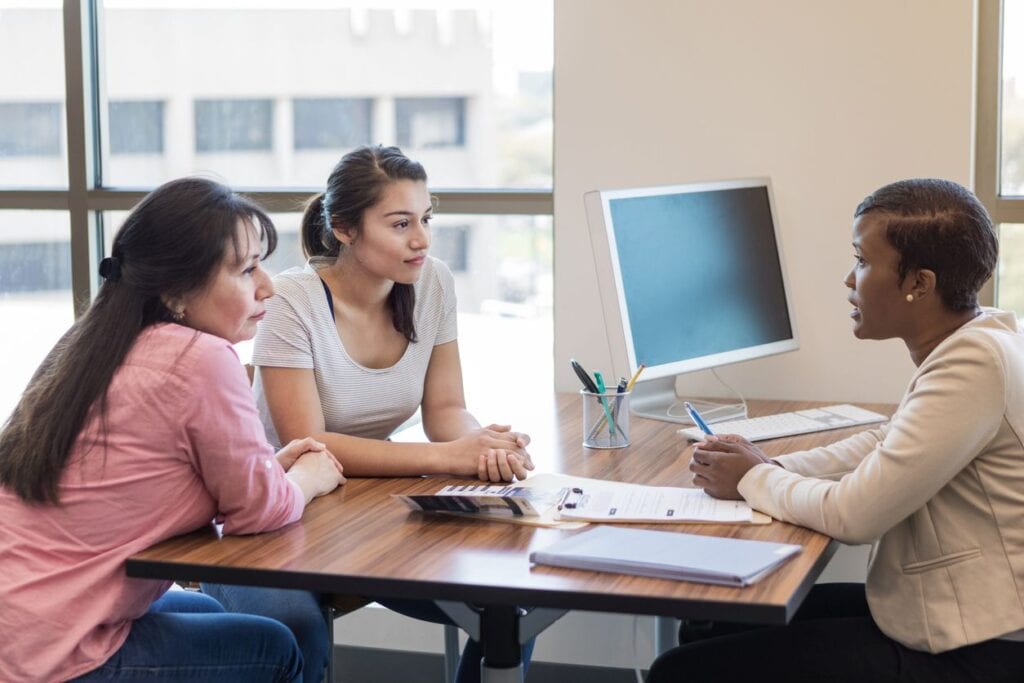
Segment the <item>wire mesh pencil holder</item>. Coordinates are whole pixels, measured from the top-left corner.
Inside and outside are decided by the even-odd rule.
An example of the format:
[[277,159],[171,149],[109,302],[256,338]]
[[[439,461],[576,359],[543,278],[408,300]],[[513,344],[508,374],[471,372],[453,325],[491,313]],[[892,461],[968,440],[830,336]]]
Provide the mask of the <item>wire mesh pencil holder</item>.
[[584,448],[605,449],[623,448],[629,445],[630,414],[629,407],[630,391],[621,392],[609,391],[602,393],[595,393],[581,390],[583,409],[583,444]]

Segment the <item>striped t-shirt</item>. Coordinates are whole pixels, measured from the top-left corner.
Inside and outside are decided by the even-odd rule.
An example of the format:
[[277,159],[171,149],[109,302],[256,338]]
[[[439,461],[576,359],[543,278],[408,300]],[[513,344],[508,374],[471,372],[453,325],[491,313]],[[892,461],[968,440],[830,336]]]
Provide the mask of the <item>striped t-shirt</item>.
[[[274,277],[275,295],[266,301],[266,317],[260,322],[254,344],[253,365],[261,366],[313,369],[327,431],[366,438],[384,439],[416,412],[422,400],[426,373],[434,346],[455,340],[457,336],[456,300],[452,275],[442,262],[428,256],[415,286],[414,324],[418,341],[409,345],[400,360],[391,367],[379,369],[366,368],[349,357],[339,336],[318,270],[331,264],[334,258],[314,257],[302,268],[293,268]],[[278,448],[281,444],[269,413],[258,372],[254,389],[268,440]]]

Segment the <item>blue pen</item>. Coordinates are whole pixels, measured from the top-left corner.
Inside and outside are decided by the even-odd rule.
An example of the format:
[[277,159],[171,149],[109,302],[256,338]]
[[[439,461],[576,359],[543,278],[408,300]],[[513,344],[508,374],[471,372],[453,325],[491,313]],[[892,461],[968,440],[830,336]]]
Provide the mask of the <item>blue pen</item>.
[[714,433],[704,420],[696,409],[688,402],[684,402],[684,407],[687,412],[696,426],[700,428],[705,435],[714,435]]
[[[602,395],[599,399],[605,412],[605,416],[608,422],[610,435],[615,436],[615,423],[606,400]],[[603,395],[606,391],[606,387],[602,376],[599,371],[594,371],[594,377],[599,393]]]

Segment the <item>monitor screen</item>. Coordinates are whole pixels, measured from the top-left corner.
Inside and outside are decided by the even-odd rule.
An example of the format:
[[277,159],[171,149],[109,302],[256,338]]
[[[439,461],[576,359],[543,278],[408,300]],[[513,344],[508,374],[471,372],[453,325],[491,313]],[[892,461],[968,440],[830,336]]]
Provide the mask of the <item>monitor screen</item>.
[[769,182],[761,179],[594,192],[587,194],[586,203],[606,324],[616,375],[630,375],[641,362],[647,366],[642,379],[654,379],[791,350],[797,348]]

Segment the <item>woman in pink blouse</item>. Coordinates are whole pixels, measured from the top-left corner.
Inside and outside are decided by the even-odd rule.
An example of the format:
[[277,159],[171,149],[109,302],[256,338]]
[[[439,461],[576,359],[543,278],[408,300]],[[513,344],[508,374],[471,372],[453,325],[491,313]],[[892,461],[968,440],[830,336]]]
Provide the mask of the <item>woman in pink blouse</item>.
[[276,233],[267,215],[252,203],[209,179],[185,179],[168,182],[147,196],[128,216],[99,272],[105,279],[94,302],[46,356],[0,435],[0,681],[147,679],[151,681],[302,681],[302,656],[289,629],[268,618],[225,613],[217,602],[196,592],[168,591],[169,582],[126,578],[124,559],[159,541],[203,526],[217,518],[226,534],[248,534],[276,529],[299,519],[307,502],[344,482],[340,466],[323,445],[309,438],[292,442],[275,454],[266,441],[245,373],[231,345],[252,337],[273,288],[259,261],[275,247]]

